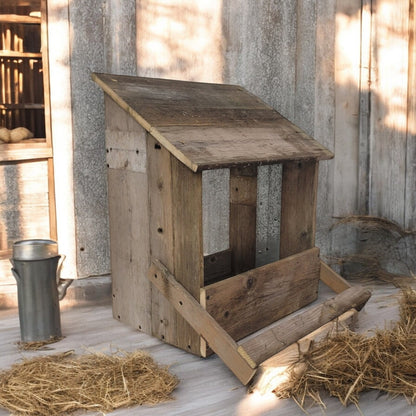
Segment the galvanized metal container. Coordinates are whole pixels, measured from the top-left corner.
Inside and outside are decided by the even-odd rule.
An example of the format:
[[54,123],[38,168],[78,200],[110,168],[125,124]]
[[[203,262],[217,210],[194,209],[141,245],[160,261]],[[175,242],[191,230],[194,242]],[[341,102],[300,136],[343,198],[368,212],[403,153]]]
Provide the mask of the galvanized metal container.
[[65,295],[67,287],[71,284],[73,280],[59,280],[59,272],[64,256],[58,255],[58,246],[56,241],[39,239],[16,241],[13,246],[13,258],[9,261],[13,264],[12,272],[17,282],[19,315],[21,338],[22,342],[45,341],[55,337],[62,337],[59,302]]

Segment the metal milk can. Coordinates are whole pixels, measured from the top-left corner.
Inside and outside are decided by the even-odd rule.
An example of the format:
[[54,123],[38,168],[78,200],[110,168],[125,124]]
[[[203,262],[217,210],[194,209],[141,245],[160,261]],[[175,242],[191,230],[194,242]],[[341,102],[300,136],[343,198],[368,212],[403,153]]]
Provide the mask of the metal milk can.
[[22,342],[46,341],[52,338],[62,336],[59,305],[59,300],[63,299],[67,289],[73,280],[63,280],[58,276],[65,256],[58,255],[58,246],[55,241],[42,239],[32,239],[15,242],[13,246],[12,272],[17,282],[19,316],[21,337]]

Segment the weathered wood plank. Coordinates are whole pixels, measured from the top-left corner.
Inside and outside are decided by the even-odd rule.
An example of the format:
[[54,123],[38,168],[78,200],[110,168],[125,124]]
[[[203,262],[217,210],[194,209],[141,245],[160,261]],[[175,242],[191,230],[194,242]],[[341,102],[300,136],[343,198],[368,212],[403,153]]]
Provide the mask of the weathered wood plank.
[[341,315],[348,310],[353,308],[360,310],[370,297],[372,293],[367,289],[357,286],[348,289],[319,305],[310,308],[295,315],[291,315],[279,321],[265,330],[239,343],[254,361],[258,365],[273,355],[278,353],[291,344],[308,334]]
[[406,189],[405,212],[405,228],[409,230],[416,230],[416,142],[416,18],[415,3],[413,0],[412,6],[409,12],[409,53],[408,76],[408,93],[407,124],[406,175]]
[[284,258],[315,246],[316,217],[316,207],[318,172],[318,163],[316,160],[302,161],[287,162],[283,164],[282,183],[282,199],[280,249],[280,258]]
[[[150,244],[150,253],[151,257],[159,258],[169,269],[174,270],[174,249],[172,215],[172,192],[171,163],[170,154],[157,143],[152,136],[147,134],[147,142],[149,205],[149,222]],[[177,321],[177,315],[175,310],[163,296],[156,290],[152,290],[152,334],[162,340],[174,345],[176,344]]]
[[247,354],[245,354],[243,349],[239,349],[238,345],[234,341],[194,298],[175,278],[159,260],[155,259],[148,273],[148,278],[171,303],[175,308],[194,329],[199,334],[207,341],[210,346],[243,384],[247,384],[253,376],[255,372],[255,365]]
[[[314,137],[331,151],[335,150],[335,108],[334,104],[335,96],[334,65],[336,4],[333,0],[320,0],[316,5],[316,33],[315,56],[315,102]],[[316,246],[320,247],[322,253],[327,254],[331,252],[331,242],[329,230],[333,223],[334,171],[334,162],[320,164],[319,171],[318,203],[317,208],[319,214],[317,220],[317,235]]]
[[[50,231],[48,179],[48,160],[41,160],[37,161],[28,161],[20,163],[4,164],[0,164],[0,251],[11,249],[14,242],[21,239],[38,238],[50,238]],[[16,283],[10,272],[10,264],[8,260],[5,262],[7,273],[0,274],[0,284]]]
[[6,144],[2,143],[0,147],[0,160],[3,162],[10,162],[14,161],[27,160],[44,159],[52,157],[53,153],[51,148],[46,145],[46,143],[37,143],[31,142],[29,143],[20,143]]
[[223,168],[231,167],[243,164],[268,164],[279,163],[287,160],[316,158],[320,160],[332,158],[332,153],[323,148],[318,142],[310,138],[299,129],[293,130],[293,125],[288,121],[284,119],[278,125],[270,126],[261,126],[260,122],[253,126],[244,127],[234,126],[203,126],[199,127],[189,126],[175,126],[152,129],[151,133],[164,145],[168,143],[167,148],[181,160],[182,155],[187,159],[183,161],[193,170],[198,171],[206,169]]
[[113,317],[135,328],[151,334],[151,312],[152,304],[151,285],[146,277],[147,270],[150,264],[149,249],[148,191],[147,174],[139,173],[121,169],[108,169],[108,175],[110,227],[110,252],[112,275]]
[[[172,218],[174,249],[174,273],[179,283],[185,287],[189,294],[199,301],[201,288],[204,284],[203,246],[202,229],[202,174],[193,172],[171,155],[172,191]],[[201,354],[201,344],[199,335],[183,318],[178,316],[177,323],[176,345],[195,354]]]
[[301,355],[308,352],[312,342],[317,342],[337,332],[344,330],[348,328],[352,330],[357,318],[358,313],[355,309],[351,309],[331,321],[297,341],[265,361],[259,367],[255,376],[250,384],[250,390],[259,392],[263,394],[270,392],[283,380],[287,379],[290,375],[294,368],[293,364],[298,368],[305,364],[299,361]]
[[211,170],[202,172],[203,202],[203,233],[204,255],[208,255],[229,249],[229,176],[230,174],[229,169],[222,169],[220,170]]
[[[316,41],[316,2],[312,2],[308,0],[300,0],[292,6],[296,7],[295,25],[296,29],[296,54],[293,65],[295,68],[296,74],[294,78],[295,87],[294,92],[294,117],[290,119],[307,133],[313,136],[314,130],[314,123],[315,111],[320,111],[315,108],[315,92],[313,87],[316,75],[313,69],[315,67]],[[294,30],[283,26],[281,30]]]
[[233,339],[238,340],[264,327],[314,301],[317,297],[320,267],[319,251],[316,247],[307,251],[226,279],[205,287],[205,308],[213,317],[227,332]]
[[256,268],[263,265],[279,260],[280,225],[281,205],[281,177],[282,169],[281,165],[258,166],[257,187],[257,208],[256,221],[257,219],[256,230],[257,237],[256,246]]
[[375,12],[373,16],[374,25],[373,31],[372,65],[375,69],[372,81],[371,108],[371,150],[370,181],[371,185],[370,206],[370,215],[386,218],[404,226],[405,199],[407,109],[408,101],[408,70],[409,38],[408,34],[409,26],[409,5],[407,1],[392,2],[388,0],[378,0],[373,2]]
[[345,290],[352,286],[344,279],[327,265],[325,262],[321,261],[320,276],[320,280],[329,287],[336,293],[340,293]]
[[[146,276],[147,270],[150,264],[148,179],[146,169],[142,169],[138,172],[134,172],[130,169],[107,169],[108,188],[108,198],[110,221],[110,255],[112,274],[113,317],[135,328],[150,334],[152,333],[151,316],[152,300],[151,287]],[[113,133],[117,132],[117,144],[118,148],[133,146],[137,146],[141,149],[146,148],[146,131],[111,100],[106,96],[106,146],[111,147],[114,142]]]
[[204,285],[208,285],[217,281],[225,278],[231,276],[232,272],[231,260],[232,258],[232,251],[229,249],[223,251],[204,256]]
[[334,216],[344,216],[356,212],[357,206],[358,185],[359,135],[359,91],[360,69],[360,48],[354,45],[359,45],[361,32],[360,19],[361,0],[337,0],[336,5],[335,51],[335,63],[334,73],[336,86],[335,93],[335,146],[336,152],[334,160]]
[[370,114],[371,110],[370,106],[371,64],[371,30],[372,8],[372,0],[363,0],[361,8],[361,55],[359,89],[359,137],[358,170],[358,213],[365,216],[369,211],[369,195],[370,191],[369,174],[370,138]]
[[232,253],[232,270],[235,275],[255,267],[256,255],[256,214],[257,192],[257,166],[250,166],[245,168],[235,168],[230,170],[230,212],[229,229],[230,235],[229,240]]
[[227,167],[250,163],[256,164],[273,163],[283,160],[308,158],[327,159],[333,157],[331,153],[290,122],[260,100],[240,87],[221,84],[211,84],[99,74],[93,74],[93,78],[107,94],[148,131],[167,149],[178,159],[194,171]]

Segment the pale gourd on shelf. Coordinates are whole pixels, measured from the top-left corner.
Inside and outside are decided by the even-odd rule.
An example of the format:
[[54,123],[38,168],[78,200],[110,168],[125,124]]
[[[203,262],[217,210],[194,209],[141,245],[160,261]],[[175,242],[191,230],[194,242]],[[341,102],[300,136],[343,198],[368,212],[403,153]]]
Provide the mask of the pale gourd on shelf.
[[34,137],[33,133],[31,131],[24,127],[18,127],[14,129],[10,130],[6,128],[2,127],[0,127],[0,142],[7,143],[15,143],[25,139],[29,139]]

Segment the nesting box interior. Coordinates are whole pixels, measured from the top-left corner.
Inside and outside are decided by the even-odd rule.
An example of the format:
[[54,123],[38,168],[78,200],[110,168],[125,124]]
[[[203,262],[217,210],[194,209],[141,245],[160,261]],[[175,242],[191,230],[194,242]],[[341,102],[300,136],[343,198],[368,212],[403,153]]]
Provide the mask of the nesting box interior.
[[[114,316],[122,321],[178,347],[204,357],[212,350],[218,353],[234,372],[247,364],[247,373],[239,378],[246,383],[256,365],[235,342],[298,310],[316,299],[321,271],[320,251],[315,246],[315,224],[318,166],[319,161],[332,158],[333,154],[259,99],[238,86],[212,84],[100,74],[94,74],[93,78],[105,92],[106,118],[106,149],[107,153]],[[282,164],[280,248],[277,260],[256,268],[256,219],[258,166]],[[204,256],[203,220],[204,170],[223,169],[229,171],[229,225],[228,248]],[[340,280],[341,291],[349,286]]]

